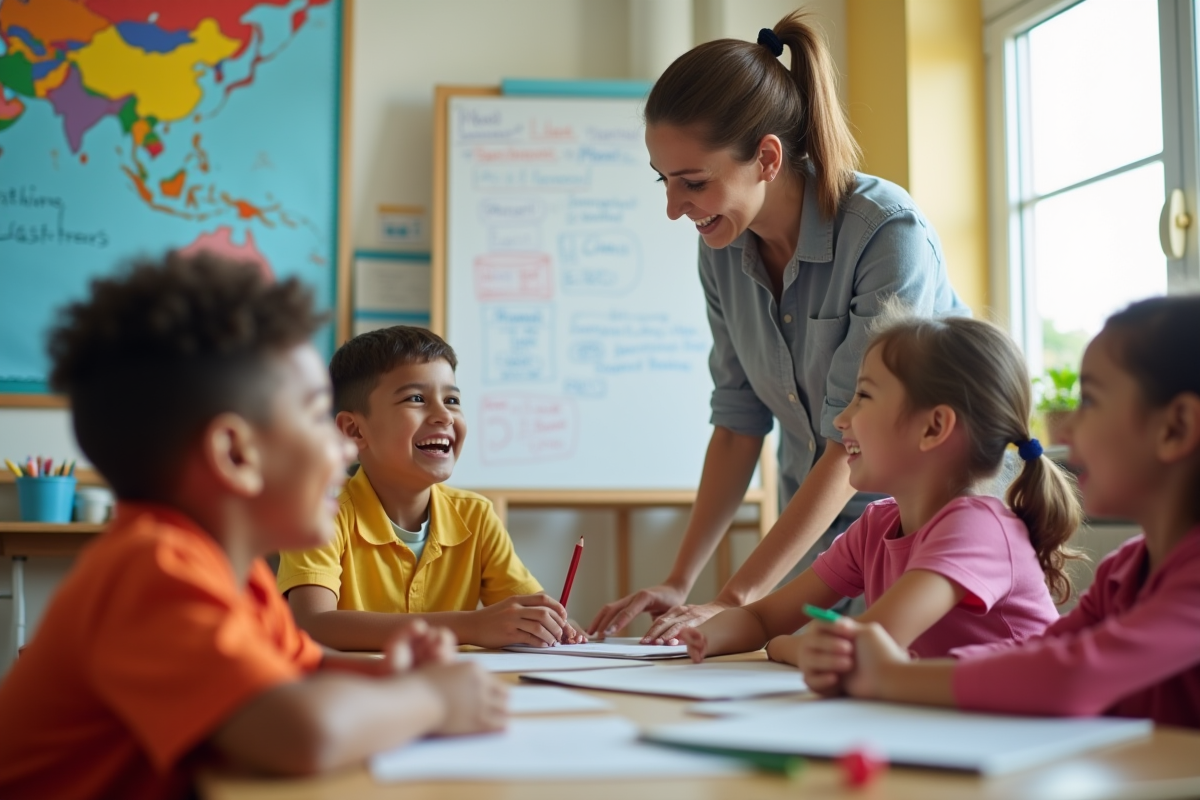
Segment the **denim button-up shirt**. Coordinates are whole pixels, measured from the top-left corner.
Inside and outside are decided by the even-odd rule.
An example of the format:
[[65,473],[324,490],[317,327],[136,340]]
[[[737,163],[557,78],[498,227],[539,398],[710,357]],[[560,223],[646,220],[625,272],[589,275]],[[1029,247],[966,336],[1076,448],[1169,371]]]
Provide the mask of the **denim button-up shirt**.
[[748,436],[763,436],[772,430],[774,417],[781,424],[780,477],[785,500],[795,493],[828,439],[842,440],[832,421],[853,399],[859,366],[869,337],[869,324],[893,294],[918,315],[970,314],[950,285],[938,235],[903,188],[876,177],[861,174],[833,220],[821,216],[814,180],[806,180],[798,241],[794,255],[785,268],[782,294],[776,303],[755,235],[748,231],[724,249],[715,250],[700,242],[699,266],[714,342],[709,364],[714,383],[711,423]]

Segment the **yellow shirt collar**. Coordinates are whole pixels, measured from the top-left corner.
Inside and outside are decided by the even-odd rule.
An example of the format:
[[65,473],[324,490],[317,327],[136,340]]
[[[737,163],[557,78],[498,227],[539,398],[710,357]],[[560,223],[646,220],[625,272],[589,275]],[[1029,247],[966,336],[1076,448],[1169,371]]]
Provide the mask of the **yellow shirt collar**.
[[[355,527],[359,535],[367,542],[377,545],[393,544],[396,539],[391,523],[364,469],[360,468],[346,485],[343,496],[348,496],[354,506],[357,523]],[[440,483],[431,487],[429,543],[435,542],[442,547],[460,544],[472,535],[455,506],[448,501]]]

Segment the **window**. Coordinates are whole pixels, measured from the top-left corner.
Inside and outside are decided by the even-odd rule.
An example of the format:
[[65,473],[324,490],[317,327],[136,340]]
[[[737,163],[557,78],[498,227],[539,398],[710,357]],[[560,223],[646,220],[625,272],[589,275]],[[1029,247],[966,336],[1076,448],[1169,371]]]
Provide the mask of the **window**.
[[1026,0],[987,24],[992,147],[994,295],[1025,351],[1033,374],[1052,368],[1078,368],[1084,345],[1101,327],[1105,318],[1131,301],[1179,289],[1197,274],[1196,226],[1192,225],[1183,257],[1168,258],[1159,240],[1163,204],[1172,189],[1185,189],[1186,206],[1195,214],[1195,69],[1180,70],[1179,63],[1194,64],[1195,39],[1191,0]]

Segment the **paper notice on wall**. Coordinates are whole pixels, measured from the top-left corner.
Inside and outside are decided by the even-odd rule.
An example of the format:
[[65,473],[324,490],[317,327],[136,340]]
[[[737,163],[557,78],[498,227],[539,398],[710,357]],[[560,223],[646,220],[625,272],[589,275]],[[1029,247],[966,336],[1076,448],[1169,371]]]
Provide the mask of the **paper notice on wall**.
[[426,261],[401,260],[360,255],[355,259],[354,304],[356,312],[393,312],[405,314],[428,314],[431,306],[430,287],[430,264]]

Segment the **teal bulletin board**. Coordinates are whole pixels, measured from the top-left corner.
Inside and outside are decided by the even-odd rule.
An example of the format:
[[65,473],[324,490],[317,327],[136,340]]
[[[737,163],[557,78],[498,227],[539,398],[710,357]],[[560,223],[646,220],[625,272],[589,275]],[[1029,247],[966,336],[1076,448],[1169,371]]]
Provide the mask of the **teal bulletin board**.
[[[319,306],[331,309],[338,301],[339,140],[345,0],[223,0],[217,3],[170,0],[28,0],[0,3],[0,392],[5,405],[46,405],[48,361],[45,351],[46,332],[59,306],[85,295],[90,279],[109,274],[135,258],[158,258],[171,249],[211,249],[253,263],[273,276],[298,276],[313,288]],[[335,344],[332,326],[319,334],[317,344],[327,358]]]

